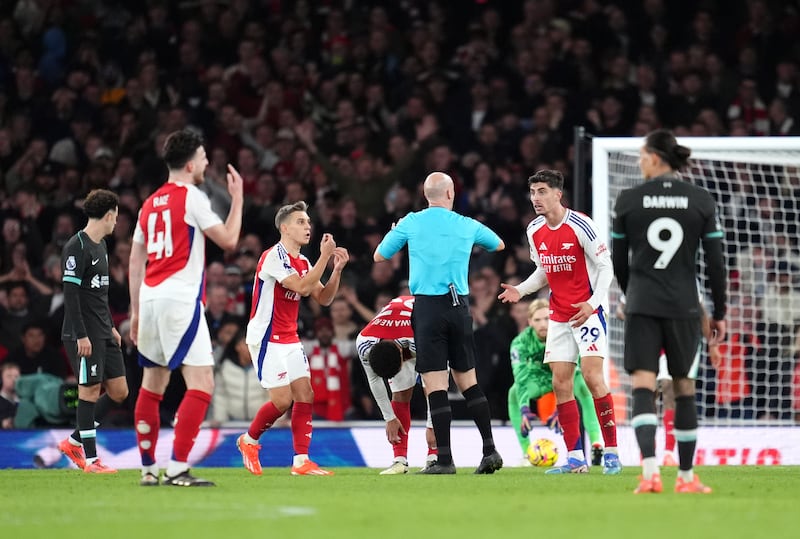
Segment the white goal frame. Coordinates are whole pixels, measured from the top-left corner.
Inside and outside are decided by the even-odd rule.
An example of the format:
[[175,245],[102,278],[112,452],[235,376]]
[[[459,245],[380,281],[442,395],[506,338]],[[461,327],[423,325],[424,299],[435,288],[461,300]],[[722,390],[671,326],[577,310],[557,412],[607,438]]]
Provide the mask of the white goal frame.
[[[611,226],[609,203],[609,166],[608,155],[612,152],[638,152],[644,141],[644,137],[594,137],[592,141],[592,218],[597,226],[601,238],[608,242]],[[782,151],[800,151],[800,137],[677,137],[678,143],[690,147],[693,157],[712,159],[717,157],[721,160],[736,160],[735,152]],[[769,159],[775,164],[781,164],[779,155]],[[796,161],[792,161],[791,165],[796,165]],[[745,160],[744,156],[738,160]]]
[[[691,159],[739,163],[767,163],[773,166],[800,167],[800,137],[677,137],[678,143],[691,148]],[[594,137],[592,141],[592,162],[591,175],[592,197],[592,216],[601,238],[608,244],[612,225],[611,212],[610,155],[622,153],[627,156],[638,157],[639,150],[644,143],[644,137]],[[724,419],[704,417],[700,419],[702,425],[753,425],[752,420],[736,419]],[[759,421],[761,425],[770,425],[795,424],[791,421],[770,419]],[[614,364],[619,368],[621,362],[617,359]],[[630,401],[626,410],[630,413]]]

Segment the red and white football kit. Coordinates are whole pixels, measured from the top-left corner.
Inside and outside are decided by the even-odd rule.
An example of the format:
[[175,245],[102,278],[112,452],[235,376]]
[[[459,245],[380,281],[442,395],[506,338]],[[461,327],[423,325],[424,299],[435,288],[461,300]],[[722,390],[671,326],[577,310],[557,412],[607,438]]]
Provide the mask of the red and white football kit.
[[415,370],[416,358],[416,349],[413,332],[411,325],[411,316],[414,304],[414,296],[401,296],[393,299],[376,315],[358,335],[356,341],[357,352],[361,363],[365,371],[371,391],[386,422],[396,418],[383,381],[372,369],[369,363],[369,353],[373,346],[381,340],[391,339],[396,341],[402,348],[410,351],[412,358],[402,362],[400,371],[392,378],[388,380],[389,385],[392,392],[398,392],[414,387],[418,375]]
[[301,254],[296,257],[291,256],[283,244],[279,243],[262,253],[256,269],[250,318],[247,328],[246,339],[259,380],[264,388],[282,387],[301,377],[310,377],[309,365],[298,334],[297,322],[301,295],[282,286],[282,282],[291,275],[305,276],[311,268],[309,260]]
[[145,366],[167,366],[172,370],[183,364],[197,366],[213,365],[211,342],[207,324],[204,319],[204,301],[205,237],[202,231],[223,222],[212,210],[208,197],[193,184],[168,181],[144,202],[135,226],[133,241],[145,245],[147,256],[147,264],[140,292],[140,306],[138,336],[140,363]]
[[[613,277],[613,269],[609,251],[605,243],[600,239],[594,222],[584,214],[567,209],[562,222],[555,227],[548,226],[544,216],[539,216],[530,223],[526,232],[530,247],[531,259],[538,266],[535,273],[544,274],[551,290],[550,301],[550,323],[548,331],[544,363],[554,361],[566,361],[577,362],[579,356],[607,357],[607,330],[606,319],[608,290]],[[569,320],[578,310],[572,305],[588,301],[595,310],[591,317],[582,325],[576,328],[571,327]]]

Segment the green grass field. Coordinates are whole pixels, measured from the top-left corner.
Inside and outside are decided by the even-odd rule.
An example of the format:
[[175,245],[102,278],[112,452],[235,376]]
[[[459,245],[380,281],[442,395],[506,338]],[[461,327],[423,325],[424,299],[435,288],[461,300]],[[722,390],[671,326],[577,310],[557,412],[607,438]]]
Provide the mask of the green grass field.
[[484,538],[640,538],[786,538],[799,536],[797,509],[800,498],[800,467],[727,467],[699,468],[702,479],[716,490],[710,495],[677,495],[672,492],[675,469],[665,470],[665,492],[659,495],[632,495],[640,470],[628,467],[621,476],[609,477],[598,474],[546,477],[540,468],[506,468],[491,476],[474,476],[471,469],[460,469],[456,476],[378,476],[376,469],[340,468],[333,477],[292,477],[287,468],[270,468],[260,477],[251,476],[243,469],[196,469],[197,475],[217,481],[217,488],[138,487],[139,471],[125,470],[114,476],[89,476],[75,470],[0,471],[0,528],[3,538],[116,538],[155,539],[164,537],[201,538],[400,538],[407,539]]

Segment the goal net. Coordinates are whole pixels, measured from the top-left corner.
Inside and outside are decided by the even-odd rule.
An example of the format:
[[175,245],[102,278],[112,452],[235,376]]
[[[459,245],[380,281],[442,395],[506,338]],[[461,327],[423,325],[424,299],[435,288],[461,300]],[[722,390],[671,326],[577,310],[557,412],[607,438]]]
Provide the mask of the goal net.
[[[800,268],[799,234],[800,210],[800,137],[743,137],[713,138],[699,137],[678,139],[692,150],[690,165],[682,173],[683,178],[709,190],[715,198],[726,234],[725,249],[728,274],[728,337],[720,349],[723,364],[717,369],[712,368],[704,345],[696,385],[699,418],[703,424],[734,425],[757,423],[787,424],[800,417]],[[592,142],[592,162],[593,218],[601,232],[608,240],[611,224],[611,210],[620,191],[643,182],[637,163],[641,138],[595,138]],[[612,315],[609,321],[609,342],[611,359],[618,375],[614,389],[618,404],[625,396],[626,418],[630,419],[630,381],[623,367],[623,322]],[[710,292],[706,285],[705,261],[702,249],[698,259],[698,272],[706,310],[710,312]],[[620,290],[614,281],[610,295],[610,310],[613,314],[619,302]]]

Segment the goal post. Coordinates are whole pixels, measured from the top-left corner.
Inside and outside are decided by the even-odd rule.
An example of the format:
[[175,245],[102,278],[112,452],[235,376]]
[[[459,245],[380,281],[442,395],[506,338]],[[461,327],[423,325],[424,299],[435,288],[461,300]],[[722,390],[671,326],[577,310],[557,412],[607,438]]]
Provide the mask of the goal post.
[[[726,234],[725,249],[729,283],[728,339],[722,348],[724,357],[721,368],[713,370],[704,351],[697,382],[699,418],[704,424],[733,425],[757,423],[789,424],[800,418],[800,368],[798,358],[800,343],[800,200],[800,137],[679,137],[678,142],[692,150],[690,164],[680,173],[684,179],[705,187],[715,197]],[[612,209],[619,191],[643,182],[638,166],[639,150],[645,139],[636,137],[594,137],[592,141],[592,217],[605,241],[610,237]],[[609,352],[619,380],[618,387],[612,390],[630,395],[630,381],[623,367],[623,323],[613,316],[609,316]],[[705,279],[705,261],[702,255],[698,257],[698,270],[707,309],[710,304]],[[619,301],[620,292],[615,280],[610,293],[610,312],[614,313]],[[630,419],[630,403],[628,398],[626,418]]]

